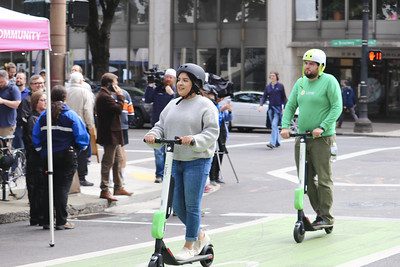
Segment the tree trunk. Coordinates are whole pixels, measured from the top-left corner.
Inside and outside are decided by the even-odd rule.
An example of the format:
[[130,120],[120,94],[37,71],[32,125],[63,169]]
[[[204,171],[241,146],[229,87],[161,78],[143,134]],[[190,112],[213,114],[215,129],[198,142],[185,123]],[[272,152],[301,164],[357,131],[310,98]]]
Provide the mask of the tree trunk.
[[120,0],[100,0],[99,2],[101,7],[102,15],[102,19],[99,19],[99,16],[97,2],[96,0],[89,0],[89,24],[87,28],[88,40],[91,53],[92,57],[92,64],[94,72],[94,80],[99,80],[104,73],[108,72],[109,66],[109,61],[110,55],[109,51],[110,43],[110,31],[113,20],[114,14],[116,9],[119,4]]

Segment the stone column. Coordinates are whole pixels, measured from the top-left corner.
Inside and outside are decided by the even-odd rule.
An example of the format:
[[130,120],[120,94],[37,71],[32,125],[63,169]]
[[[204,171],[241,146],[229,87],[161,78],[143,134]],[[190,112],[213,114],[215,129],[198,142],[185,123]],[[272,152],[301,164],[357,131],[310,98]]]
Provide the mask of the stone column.
[[171,60],[170,56],[171,46],[171,0],[165,0],[161,1],[149,1],[149,44],[149,67],[152,68],[153,64],[158,64],[160,70],[166,69],[171,67]]
[[280,75],[280,81],[285,87],[286,94],[288,96],[295,82],[298,78],[301,72],[301,62],[297,62],[300,60],[296,55],[296,49],[293,49],[290,45],[292,41],[292,25],[293,1],[267,1],[267,15],[268,31],[267,54],[267,73],[273,70],[277,71]]

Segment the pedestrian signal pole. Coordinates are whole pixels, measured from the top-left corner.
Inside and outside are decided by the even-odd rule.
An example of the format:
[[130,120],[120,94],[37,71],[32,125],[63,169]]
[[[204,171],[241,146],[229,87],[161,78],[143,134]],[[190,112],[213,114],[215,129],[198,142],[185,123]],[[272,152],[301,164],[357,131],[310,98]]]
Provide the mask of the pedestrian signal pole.
[[372,56],[368,52],[368,30],[369,8],[369,0],[363,0],[363,8],[362,37],[362,44],[361,71],[360,92],[358,96],[359,117],[355,122],[353,131],[356,132],[367,133],[372,132],[372,123],[368,118],[367,95],[367,89],[368,67],[368,56]]

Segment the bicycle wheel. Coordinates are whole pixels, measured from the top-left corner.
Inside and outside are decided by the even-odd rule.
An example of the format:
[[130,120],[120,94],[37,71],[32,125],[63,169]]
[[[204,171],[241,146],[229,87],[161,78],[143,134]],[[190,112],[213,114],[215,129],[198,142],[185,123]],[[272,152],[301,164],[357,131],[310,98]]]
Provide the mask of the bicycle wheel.
[[9,177],[10,196],[14,197],[16,199],[22,199],[25,195],[27,191],[25,172],[26,174],[26,158],[24,152],[21,150],[17,149],[13,151],[13,157],[15,161],[13,165],[10,170]]

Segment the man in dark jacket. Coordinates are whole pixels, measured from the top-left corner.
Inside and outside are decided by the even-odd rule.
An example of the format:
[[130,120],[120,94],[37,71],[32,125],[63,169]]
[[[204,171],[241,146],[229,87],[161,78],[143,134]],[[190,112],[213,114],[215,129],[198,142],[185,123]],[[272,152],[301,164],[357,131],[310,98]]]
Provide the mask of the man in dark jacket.
[[[122,156],[121,145],[123,145],[123,138],[120,119],[120,115],[122,112],[125,98],[124,98],[122,90],[118,85],[117,76],[111,73],[105,73],[101,79],[101,89],[97,96],[95,105],[97,112],[98,133],[97,143],[103,146],[104,150],[104,154],[101,163],[101,182],[100,186],[101,190],[100,198],[106,199],[110,201],[117,201],[118,199],[114,197],[116,195],[124,195],[131,196],[132,194],[123,188],[121,176],[121,166]],[[113,171],[114,196],[109,192],[109,177],[111,167]],[[111,96],[114,92],[116,96],[116,99]]]
[[337,128],[341,128],[344,119],[345,113],[350,113],[355,122],[358,118],[358,117],[355,112],[356,100],[354,92],[350,85],[350,81],[348,80],[342,80],[341,85],[342,83],[342,94],[343,106],[343,110],[340,117],[339,118],[337,124]]
[[[175,91],[175,87],[176,71],[173,69],[167,69],[164,74],[163,83],[157,86],[153,83],[148,85],[145,92],[145,103],[153,103],[153,107],[151,121],[152,127],[159,119],[160,114],[168,103],[174,98]],[[163,178],[164,167],[165,159],[165,147],[163,146],[158,149],[154,149],[155,161],[156,166],[155,179],[155,183],[161,183]]]

